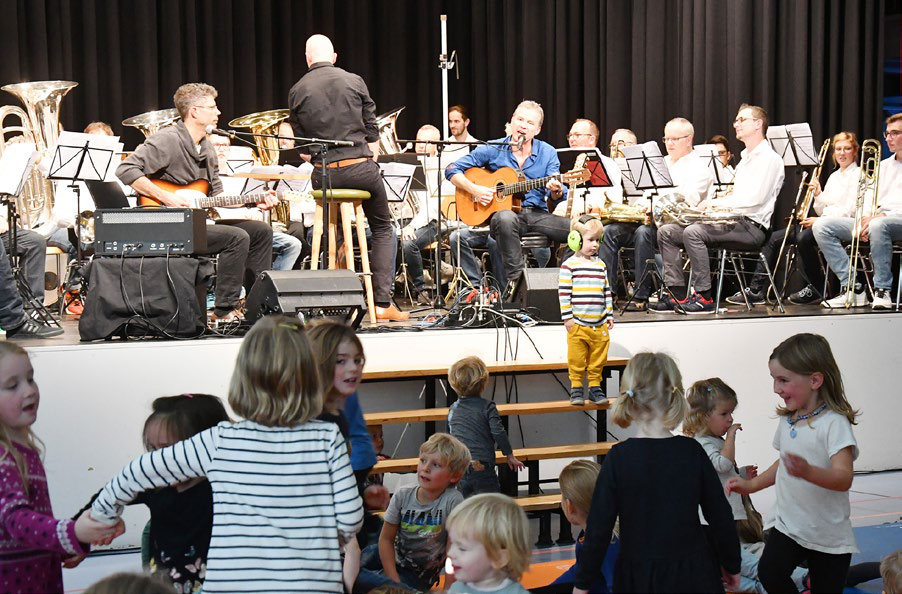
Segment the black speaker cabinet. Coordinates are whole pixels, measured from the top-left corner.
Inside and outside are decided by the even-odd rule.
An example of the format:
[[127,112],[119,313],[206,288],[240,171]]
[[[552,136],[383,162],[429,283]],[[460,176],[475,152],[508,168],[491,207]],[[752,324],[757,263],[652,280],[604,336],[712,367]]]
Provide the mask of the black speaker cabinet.
[[247,321],[254,322],[266,315],[285,314],[296,316],[303,320],[322,318],[336,319],[349,323],[356,329],[365,314],[366,308],[362,286],[356,274],[349,270],[290,270],[286,271],[264,271],[258,278],[247,297],[245,317]]
[[515,303],[522,308],[531,310],[542,320],[549,322],[561,322],[561,316],[558,292],[559,268],[526,268],[515,293]]

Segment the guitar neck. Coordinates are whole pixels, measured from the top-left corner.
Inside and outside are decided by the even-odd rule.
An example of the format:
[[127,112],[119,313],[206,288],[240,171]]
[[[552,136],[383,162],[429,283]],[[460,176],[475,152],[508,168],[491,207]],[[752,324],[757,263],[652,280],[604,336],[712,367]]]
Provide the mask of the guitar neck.
[[505,185],[501,192],[502,195],[518,194],[528,192],[534,189],[544,188],[548,181],[555,179],[561,179],[561,174],[559,173],[544,177],[520,181],[512,184]]
[[255,204],[263,199],[264,194],[246,194],[244,195],[225,195],[198,197],[196,207],[201,209],[217,207],[242,206],[249,204]]

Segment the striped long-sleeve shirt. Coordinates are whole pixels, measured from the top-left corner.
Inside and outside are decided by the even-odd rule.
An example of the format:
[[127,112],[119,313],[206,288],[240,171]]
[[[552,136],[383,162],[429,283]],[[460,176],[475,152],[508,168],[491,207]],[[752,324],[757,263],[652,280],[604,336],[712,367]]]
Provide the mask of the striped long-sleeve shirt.
[[102,490],[91,510],[93,518],[111,523],[121,514],[123,506],[143,491],[206,475],[212,486],[214,503],[214,520],[203,592],[342,592],[339,533],[349,539],[362,525],[363,509],[349,461],[346,444],[336,425],[315,420],[296,427],[269,427],[248,421],[221,424],[172,446],[148,453],[130,463]]
[[601,326],[613,312],[613,303],[610,285],[607,278],[606,267],[600,258],[587,259],[577,254],[567,259],[561,266],[559,278],[559,297],[562,320],[574,319],[578,324],[586,326]]

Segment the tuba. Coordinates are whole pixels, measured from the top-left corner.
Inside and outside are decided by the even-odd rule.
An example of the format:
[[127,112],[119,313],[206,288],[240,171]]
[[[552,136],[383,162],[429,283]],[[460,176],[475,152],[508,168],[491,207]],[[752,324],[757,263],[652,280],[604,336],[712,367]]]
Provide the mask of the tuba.
[[384,155],[401,153],[405,150],[400,145],[396,129],[396,122],[399,115],[407,106],[402,107],[387,113],[381,115],[376,118],[376,124],[378,129],[379,139],[379,153]]
[[856,207],[849,251],[850,255],[848,285],[846,295],[846,308],[851,307],[854,301],[855,278],[859,261],[861,236],[864,218],[873,218],[877,213],[878,199],[879,173],[882,149],[880,143],[873,139],[867,139],[861,144],[860,172],[856,200]]
[[658,227],[668,224],[676,224],[683,227],[696,223],[701,223],[713,225],[733,225],[746,217],[741,214],[726,210],[719,210],[712,207],[703,211],[690,207],[681,193],[671,193],[660,196],[653,200],[652,214],[655,222]]
[[174,108],[160,110],[147,112],[139,115],[128,118],[122,121],[122,125],[137,128],[148,138],[162,128],[175,124],[182,119],[176,108]]
[[[262,166],[273,166],[278,165],[280,152],[279,139],[273,136],[278,136],[278,130],[281,123],[289,117],[290,113],[289,109],[275,109],[266,111],[254,113],[231,120],[228,126],[238,128],[248,128],[254,136],[256,157]],[[290,224],[290,205],[286,202],[280,202],[270,213],[270,224],[280,223],[286,227]]]
[[[49,149],[56,145],[59,135],[59,109],[62,98],[79,83],[68,81],[39,81],[5,85],[2,89],[18,97],[27,110],[14,106],[5,106],[0,109],[0,156],[5,149],[6,132],[19,132],[27,139],[31,139],[42,158],[49,158]],[[52,220],[53,196],[53,186],[39,170],[34,169],[16,202],[21,228],[32,229]],[[18,117],[20,126],[4,127],[4,121],[9,116]]]
[[266,166],[278,165],[280,150],[278,139],[271,136],[278,136],[278,129],[280,124],[289,117],[290,113],[288,109],[275,109],[251,114],[234,119],[229,122],[229,127],[242,128],[248,128],[254,136],[256,154],[261,165]]

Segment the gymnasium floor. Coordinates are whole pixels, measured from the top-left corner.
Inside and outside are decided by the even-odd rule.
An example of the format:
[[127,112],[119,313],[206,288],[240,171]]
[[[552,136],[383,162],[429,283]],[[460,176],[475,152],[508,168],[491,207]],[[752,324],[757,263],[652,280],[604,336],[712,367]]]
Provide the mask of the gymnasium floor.
[[[878,561],[887,554],[902,547],[902,470],[856,475],[850,493],[852,522],[861,553],[852,557],[852,564],[867,561]],[[91,583],[117,571],[140,571],[140,554],[135,548],[122,551],[111,551],[92,555],[76,569],[64,571],[65,592],[70,593],[82,592]],[[534,587],[549,583],[573,563],[573,546],[534,550],[533,565],[522,581],[525,588]],[[773,504],[774,494],[772,489],[755,495],[755,506],[765,515]],[[881,591],[881,580],[875,580],[851,589],[846,589],[846,593]],[[533,521],[533,540],[538,536],[538,521]]]

